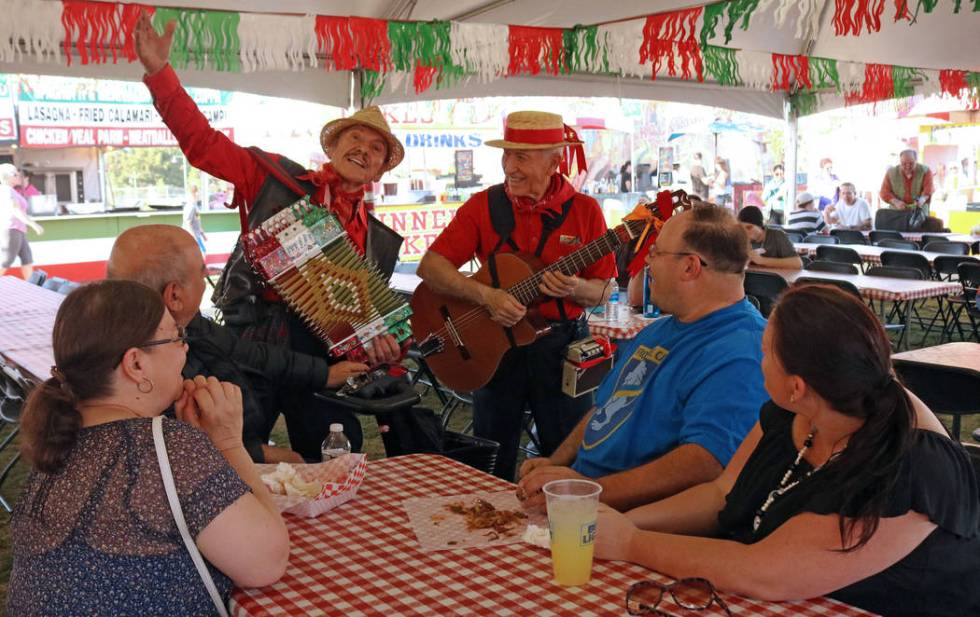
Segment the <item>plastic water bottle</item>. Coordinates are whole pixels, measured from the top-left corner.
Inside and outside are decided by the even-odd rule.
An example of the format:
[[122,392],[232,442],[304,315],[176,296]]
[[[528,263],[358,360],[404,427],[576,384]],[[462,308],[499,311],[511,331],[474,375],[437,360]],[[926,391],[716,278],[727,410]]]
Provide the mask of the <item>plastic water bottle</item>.
[[643,286],[643,316],[646,318],[655,318],[660,316],[660,310],[658,306],[653,303],[650,292],[651,282],[649,274],[649,268],[645,267],[644,271]]
[[612,321],[619,321],[619,289],[618,285],[614,283],[605,309],[605,315],[607,320]]
[[343,432],[343,424],[339,423],[334,423],[330,425],[330,433],[324,441],[321,447],[322,459],[325,462],[351,452],[351,445],[347,437]]

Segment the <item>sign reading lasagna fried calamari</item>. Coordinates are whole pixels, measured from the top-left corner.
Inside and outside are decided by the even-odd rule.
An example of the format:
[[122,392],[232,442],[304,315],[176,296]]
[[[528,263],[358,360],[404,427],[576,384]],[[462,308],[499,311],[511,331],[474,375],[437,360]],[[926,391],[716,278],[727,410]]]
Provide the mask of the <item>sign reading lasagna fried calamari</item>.
[[[21,146],[31,148],[52,148],[90,146],[140,147],[165,147],[178,145],[176,139],[163,123],[144,84],[99,80],[76,79],[41,76],[20,76],[17,96]],[[227,126],[227,106],[229,93],[211,90],[188,88],[188,92],[213,127],[232,137],[232,129]]]

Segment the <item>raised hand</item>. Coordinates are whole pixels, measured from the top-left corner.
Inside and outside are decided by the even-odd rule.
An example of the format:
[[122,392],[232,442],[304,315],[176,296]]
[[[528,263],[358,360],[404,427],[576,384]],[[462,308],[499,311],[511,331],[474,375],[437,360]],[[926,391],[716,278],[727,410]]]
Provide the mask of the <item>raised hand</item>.
[[134,39],[137,55],[147,74],[151,75],[156,73],[167,65],[174,33],[176,26],[176,21],[172,20],[166,24],[164,34],[158,34],[152,24],[148,14],[144,10],[137,21],[134,33]]

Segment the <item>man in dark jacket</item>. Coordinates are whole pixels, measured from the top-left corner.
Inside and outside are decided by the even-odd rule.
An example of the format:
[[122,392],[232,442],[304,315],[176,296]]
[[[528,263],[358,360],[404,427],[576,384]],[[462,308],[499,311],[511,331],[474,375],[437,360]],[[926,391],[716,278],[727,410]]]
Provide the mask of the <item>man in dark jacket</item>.
[[202,256],[193,237],[181,228],[167,225],[147,225],[128,229],[114,243],[108,264],[108,278],[134,280],[160,291],[173,318],[190,335],[185,375],[203,374],[236,384],[242,389],[244,418],[243,429],[245,446],[256,462],[302,462],[303,458],[315,458],[321,441],[331,422],[341,422],[353,448],[359,449],[362,441],[361,427],[356,417],[348,412],[317,404],[303,410],[304,418],[286,418],[294,451],[267,446],[268,438],[277,416],[276,399],[282,392],[310,394],[326,387],[338,387],[349,376],[368,370],[365,364],[343,361],[330,366],[323,358],[291,351],[286,347],[239,339],[234,332],[203,317],[198,310],[205,289],[204,276],[206,272]]

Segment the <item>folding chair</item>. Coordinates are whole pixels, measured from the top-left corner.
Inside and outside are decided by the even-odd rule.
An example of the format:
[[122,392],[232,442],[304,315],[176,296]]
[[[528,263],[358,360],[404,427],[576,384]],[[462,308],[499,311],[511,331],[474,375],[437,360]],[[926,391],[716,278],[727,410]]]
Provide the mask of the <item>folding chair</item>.
[[857,230],[834,229],[830,232],[832,236],[834,236],[838,238],[841,244],[867,244],[868,242],[866,238],[862,232]]
[[980,377],[975,372],[957,368],[905,361],[900,359],[894,359],[894,368],[906,386],[929,406],[934,413],[952,416],[952,437],[959,442],[962,416],[980,413]]
[[830,261],[818,260],[812,262],[804,268],[809,271],[857,275],[860,274],[858,267],[852,264]]
[[816,252],[817,261],[827,261],[855,265],[859,271],[863,271],[863,260],[859,254],[853,248],[836,246],[824,245],[826,246],[818,246]]
[[840,244],[840,240],[835,236],[831,236],[813,233],[815,234],[808,234],[804,239],[804,243],[823,244]]
[[904,238],[899,231],[885,230],[873,230],[869,232],[869,238],[872,244],[877,244],[881,241],[886,240],[904,241]]
[[788,286],[784,278],[778,274],[768,272],[746,271],[743,285],[745,293],[755,297],[760,306],[760,311],[765,317],[769,316],[778,297]]
[[933,241],[924,245],[923,251],[948,254],[953,255],[969,255],[970,251],[970,245],[962,242]]
[[923,278],[927,279],[931,277],[932,269],[927,258],[923,254],[897,252],[893,251],[883,251],[880,257],[881,265],[885,266],[894,267],[893,266],[918,269],[922,272]]
[[920,249],[917,243],[911,241],[890,239],[886,239],[877,242],[876,245],[880,247],[899,250],[916,251]]

